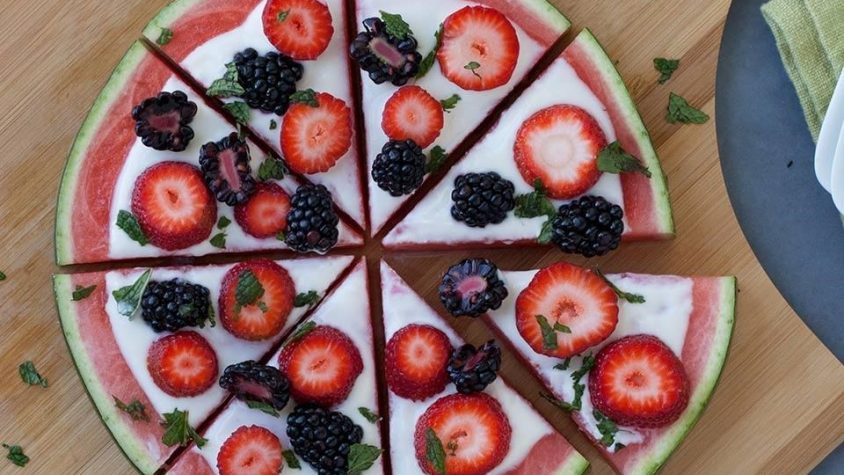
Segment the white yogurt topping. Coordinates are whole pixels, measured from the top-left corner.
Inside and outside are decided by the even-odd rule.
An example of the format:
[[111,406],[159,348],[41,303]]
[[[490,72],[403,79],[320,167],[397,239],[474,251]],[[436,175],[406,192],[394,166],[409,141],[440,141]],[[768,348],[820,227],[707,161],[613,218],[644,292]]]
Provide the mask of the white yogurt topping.
[[[501,87],[485,91],[465,91],[444,77],[438,63],[422,78],[415,83],[430,93],[435,99],[442,100],[457,94],[462,98],[455,109],[445,115],[445,125],[439,137],[432,146],[439,145],[449,152],[462,142],[465,138],[513,88],[534,65],[547,49],[529,36],[518,24],[512,23],[518,35],[520,48],[517,66],[510,81]],[[452,13],[474,2],[445,0],[402,2],[400,6],[393,0],[359,0],[357,13],[358,25],[366,18],[380,16],[379,10],[400,14],[410,26],[419,45],[418,50],[424,57],[435,45],[434,35],[440,24]],[[398,88],[389,83],[377,85],[369,79],[366,73],[362,71],[362,90],[365,110],[368,170],[370,170],[377,155],[388,140],[381,127],[382,112],[387,101]],[[379,188],[368,173],[370,210],[373,233],[377,232],[408,197],[393,197]]]
[[[106,274],[106,286],[108,298],[105,309],[109,318],[117,344],[132,373],[158,413],[172,412],[176,408],[190,411],[189,416],[190,423],[195,426],[202,422],[225,397],[223,390],[216,384],[199,396],[186,398],[173,397],[160,390],[153,380],[147,368],[147,354],[151,344],[170,333],[155,333],[141,317],[139,309],[132,320],[118,313],[115,299],[111,295],[114,290],[133,284],[146,269],[136,269],[128,272],[113,271]],[[278,338],[260,342],[251,342],[239,339],[227,332],[220,323],[218,302],[224,274],[234,265],[182,268],[160,268],[152,270],[152,280],[165,280],[180,278],[208,288],[217,320],[215,327],[185,328],[203,335],[215,351],[221,373],[229,364],[262,357]],[[322,295],[343,269],[350,264],[352,257],[338,257],[279,261],[288,272],[295,285],[297,293],[315,290]],[[294,308],[280,334],[284,334],[308,309],[304,308]]]
[[[658,337],[677,354],[681,355],[692,310],[693,280],[685,277],[621,274],[606,276],[622,290],[641,295],[645,298],[645,303],[635,304],[619,299],[619,323],[612,335],[605,341],[585,351],[594,355],[605,345],[628,335],[647,334]],[[515,302],[520,292],[527,287],[538,270],[519,272],[503,272],[502,276],[510,293],[498,310],[489,313],[490,319],[545,380],[556,397],[571,404],[575,396],[572,376],[582,365],[582,358],[573,357],[567,370],[554,369],[562,360],[537,353],[531,348],[518,331],[515,321]],[[600,441],[602,436],[593,415],[587,376],[580,381],[586,387],[581,400],[582,405],[581,414],[585,420],[583,429]],[[620,426],[614,441],[626,445],[643,442],[643,435],[637,429]]]
[[[581,107],[597,120],[610,144],[617,139],[609,115],[604,106],[564,59],[558,59],[549,68],[503,115],[497,126],[487,134],[407,216],[384,240],[385,245],[438,242],[510,242],[536,239],[546,218],[540,217],[530,219],[517,217],[511,212],[503,223],[482,228],[471,228],[451,217],[450,211],[452,206],[451,196],[456,176],[467,173],[495,172],[515,185],[516,195],[533,191],[533,184],[524,181],[515,162],[513,152],[516,136],[523,123],[538,111],[554,105],[565,104]],[[586,193],[604,196],[609,201],[623,206],[623,195],[619,175],[604,173],[596,185]],[[558,207],[564,201],[556,201]]]
[[[484,391],[500,403],[511,425],[510,449],[502,462],[489,473],[493,475],[506,473],[521,464],[534,445],[542,438],[555,430],[522,397],[499,378]],[[394,271],[382,263],[382,293],[386,342],[400,329],[410,324],[424,324],[433,326],[443,331],[449,338],[454,347],[462,345],[463,341],[417,294],[408,287]],[[398,475],[422,474],[416,456],[413,441],[415,423],[434,402],[445,396],[456,393],[456,388],[450,383],[443,392],[424,401],[411,401],[389,392],[391,430],[390,439],[391,461],[394,473]]]

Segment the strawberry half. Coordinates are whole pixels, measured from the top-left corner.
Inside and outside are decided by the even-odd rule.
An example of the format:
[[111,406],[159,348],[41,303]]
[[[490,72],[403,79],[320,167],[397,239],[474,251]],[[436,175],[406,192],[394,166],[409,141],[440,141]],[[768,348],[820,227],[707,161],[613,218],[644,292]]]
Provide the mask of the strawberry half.
[[552,199],[571,199],[584,193],[596,184],[601,175],[597,165],[597,157],[607,144],[606,137],[596,120],[587,112],[579,107],[568,105],[558,105],[547,108],[536,113],[523,123],[517,134],[514,149],[514,158],[524,180],[532,186],[537,179],[541,181]]
[[264,32],[268,39],[280,52],[297,60],[312,60],[317,58],[326,50],[334,33],[331,14],[327,6],[318,0],[269,0],[265,7],[262,19]]
[[259,183],[254,194],[244,203],[236,206],[234,212],[235,220],[246,233],[257,238],[267,238],[274,237],[287,228],[287,215],[291,207],[290,196],[278,185],[274,183]]
[[158,387],[167,394],[176,397],[190,397],[200,395],[210,388],[216,381],[219,370],[216,354],[208,342],[198,333],[191,331],[180,331],[157,340],[149,348],[147,358],[147,368],[153,380]]
[[287,163],[292,170],[305,174],[325,172],[332,168],[339,159],[343,157],[350,148],[353,134],[352,127],[351,111],[345,102],[326,93],[319,93],[315,95],[318,106],[314,107],[305,103],[294,103],[285,115],[281,130],[281,144],[282,152]]
[[[589,270],[564,262],[560,262],[540,270],[525,289],[519,295],[516,301],[516,319],[517,329],[528,344],[538,353],[561,358],[565,358],[576,355],[608,338],[618,324],[618,302],[617,295],[607,282]],[[543,319],[548,325],[541,324]]]
[[291,394],[298,403],[313,403],[326,407],[331,407],[344,401],[348,396],[357,378],[363,370],[363,363],[357,347],[345,333],[333,327],[323,325],[317,327],[302,337],[287,344],[279,356],[279,367],[290,381]]
[[496,88],[509,82],[517,64],[520,46],[515,28],[503,14],[492,8],[477,6],[467,6],[449,16],[443,24],[442,44],[436,56],[444,76],[462,89],[480,91]]
[[184,249],[200,243],[209,237],[217,218],[217,204],[205,183],[201,171],[192,165],[181,162],[169,161],[157,164],[145,170],[136,180],[132,198],[132,210],[149,242],[157,247],[170,251]]
[[688,379],[683,364],[670,348],[657,337],[649,335],[634,335],[622,338],[604,347],[597,356],[595,364],[589,375],[589,389],[593,406],[610,419],[620,425],[646,428],[663,427],[676,421],[688,405],[690,388]]
[[[417,422],[414,438],[414,443],[417,459],[423,471],[430,475],[439,475],[443,473],[450,475],[482,475],[488,473],[502,462],[510,447],[512,430],[508,419],[499,402],[485,393],[476,393],[471,395],[455,394],[444,397],[433,403]],[[432,430],[441,443],[446,455],[444,472],[438,471],[428,459],[427,455],[430,442],[427,435],[428,429]]]
[[413,324],[402,328],[393,335],[387,345],[385,354],[387,383],[390,389],[400,397],[415,400],[424,400],[444,390],[449,380],[446,368],[453,349],[448,337],[440,330],[428,325]]
[[235,430],[222,445],[217,456],[217,465],[220,475],[277,475],[281,472],[283,465],[281,442],[275,434],[266,428],[253,425],[251,426],[242,426]]
[[[221,325],[236,337],[253,341],[264,340],[276,336],[283,328],[293,308],[296,293],[293,281],[286,270],[273,261],[262,259],[237,264],[228,271],[223,280],[219,301]],[[248,271],[252,273],[263,291],[259,298],[253,303],[244,305],[238,302],[238,287],[243,285],[242,281],[248,277]]]
[[417,86],[405,86],[396,91],[386,103],[382,119],[382,129],[390,139],[401,141],[411,139],[422,149],[432,144],[440,134],[444,123],[444,113],[442,104],[421,87]]

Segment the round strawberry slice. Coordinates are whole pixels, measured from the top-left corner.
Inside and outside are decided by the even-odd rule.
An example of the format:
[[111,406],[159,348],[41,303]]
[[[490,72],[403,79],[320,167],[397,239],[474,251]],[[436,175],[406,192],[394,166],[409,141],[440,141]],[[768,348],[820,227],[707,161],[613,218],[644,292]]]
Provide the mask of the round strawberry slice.
[[589,113],[578,107],[569,105],[558,105],[541,110],[524,122],[517,134],[514,149],[514,158],[524,180],[532,186],[539,179],[552,199],[571,199],[584,193],[596,184],[601,174],[597,165],[597,157],[607,144],[606,138],[599,124]]
[[420,148],[424,149],[433,143],[439,135],[443,127],[444,121],[443,105],[420,86],[405,86],[396,91],[386,103],[382,119],[382,129],[391,140],[413,140]]
[[448,362],[453,349],[448,337],[440,330],[428,325],[413,324],[402,328],[393,335],[387,345],[385,354],[387,383],[390,389],[400,397],[413,400],[423,400],[443,391],[449,380],[447,370]]
[[[487,474],[501,463],[510,448],[512,430],[508,419],[499,402],[485,393],[476,393],[471,395],[455,394],[444,397],[434,402],[418,420],[415,431],[414,442],[417,459],[424,472],[430,475],[438,475],[444,473],[451,475],[480,475]],[[433,466],[427,455],[429,447],[437,442],[431,439],[433,434],[445,450],[445,471]]]
[[292,105],[286,114],[281,129],[281,144],[282,152],[287,163],[292,170],[304,174],[311,174],[325,172],[332,168],[339,159],[343,157],[350,148],[353,134],[352,127],[351,111],[345,102],[326,93],[319,93],[315,95],[318,106],[314,106],[301,102]]
[[363,370],[363,363],[358,349],[347,335],[334,327],[326,326],[318,326],[310,332],[286,345],[279,356],[279,367],[290,381],[291,394],[298,403],[312,403],[326,407],[331,407],[344,401],[348,396],[357,378]]
[[291,207],[290,196],[278,185],[274,183],[259,183],[254,194],[246,202],[235,207],[235,220],[246,233],[257,238],[268,238],[276,236],[287,228],[287,216]]
[[449,16],[443,23],[442,44],[437,54],[439,65],[445,77],[458,86],[466,90],[482,91],[496,88],[509,82],[517,64],[520,46],[515,28],[503,14],[492,8],[477,6],[467,6]]
[[237,264],[228,271],[223,279],[219,302],[221,324],[229,332],[239,338],[254,341],[269,339],[277,335],[283,328],[293,308],[296,293],[294,283],[286,270],[273,261],[262,259]]
[[201,171],[192,165],[181,162],[169,161],[157,164],[145,170],[136,180],[132,198],[132,211],[149,242],[157,247],[170,251],[184,249],[200,243],[209,237],[217,218],[217,204],[205,183]]
[[334,31],[331,14],[327,6],[318,0],[269,0],[265,7],[262,19],[264,32],[271,43],[281,52],[294,59],[301,60],[313,60],[320,56],[328,46],[333,35]]
[[235,430],[222,445],[217,456],[217,465],[220,475],[277,475],[281,472],[283,465],[281,442],[274,433],[263,427],[253,425],[251,426],[242,426]]
[[216,381],[219,370],[216,354],[208,342],[198,333],[191,331],[180,331],[157,340],[149,348],[147,356],[147,364],[148,370],[155,384],[165,393],[175,397],[190,397],[200,395],[210,388]]
[[560,262],[540,270],[525,289],[519,295],[516,301],[516,322],[518,331],[528,344],[538,353],[561,358],[573,356],[603,341],[611,335],[618,323],[618,302],[617,295],[607,282],[591,271],[565,262]]
[[689,382],[683,364],[670,348],[657,337],[649,335],[632,335],[613,342],[602,349],[596,357],[595,364],[589,375],[589,390],[593,406],[608,418],[620,425],[646,428],[663,427],[676,421],[689,403]]

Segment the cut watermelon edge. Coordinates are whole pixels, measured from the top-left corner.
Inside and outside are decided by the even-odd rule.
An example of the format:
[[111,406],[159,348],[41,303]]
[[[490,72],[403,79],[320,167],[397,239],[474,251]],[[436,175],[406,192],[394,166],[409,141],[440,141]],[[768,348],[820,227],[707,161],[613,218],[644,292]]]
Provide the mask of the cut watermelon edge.
[[205,0],[174,0],[159,11],[142,30],[142,35],[152,41],[155,41],[162,29],[170,27],[186,13],[192,8]]

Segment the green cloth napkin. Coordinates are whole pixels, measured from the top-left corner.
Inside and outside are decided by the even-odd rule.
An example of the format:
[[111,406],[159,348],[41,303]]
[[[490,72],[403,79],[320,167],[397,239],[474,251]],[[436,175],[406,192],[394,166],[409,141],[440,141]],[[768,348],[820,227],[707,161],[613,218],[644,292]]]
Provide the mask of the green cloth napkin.
[[844,63],[844,0],[773,0],[762,6],[762,14],[773,32],[785,68],[797,91],[812,136],[816,140]]

